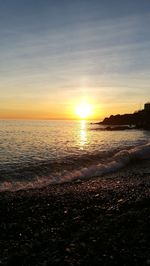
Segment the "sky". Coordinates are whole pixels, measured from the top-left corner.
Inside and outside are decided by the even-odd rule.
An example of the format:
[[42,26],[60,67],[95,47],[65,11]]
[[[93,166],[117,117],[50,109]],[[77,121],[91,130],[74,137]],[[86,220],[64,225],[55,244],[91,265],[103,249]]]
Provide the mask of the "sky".
[[93,106],[93,111],[91,119],[101,119],[112,114],[130,113],[142,108],[144,103],[150,100],[150,4],[149,0],[75,0],[0,0],[0,118],[25,119],[76,119],[75,108],[80,102],[87,102]]

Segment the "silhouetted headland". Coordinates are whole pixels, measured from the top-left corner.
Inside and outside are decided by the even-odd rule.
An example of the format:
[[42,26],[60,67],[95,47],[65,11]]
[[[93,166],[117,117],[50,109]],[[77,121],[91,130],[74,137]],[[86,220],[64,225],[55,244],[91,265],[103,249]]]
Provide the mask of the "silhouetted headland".
[[[119,114],[115,115],[111,115],[111,116],[106,118],[101,122],[97,123],[103,125],[119,126],[121,127],[117,127],[117,130],[129,129],[136,128],[150,130],[150,103],[146,103],[144,106],[144,109],[130,114],[125,114],[121,115]],[[108,127],[106,130],[110,130],[115,129],[115,128]]]

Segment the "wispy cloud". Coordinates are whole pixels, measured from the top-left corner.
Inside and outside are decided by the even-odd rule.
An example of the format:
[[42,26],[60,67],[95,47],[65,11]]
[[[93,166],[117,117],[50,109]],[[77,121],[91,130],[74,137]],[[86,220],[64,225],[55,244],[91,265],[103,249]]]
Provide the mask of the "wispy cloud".
[[[137,1],[137,5],[134,10],[133,4],[127,3],[126,8],[130,6],[130,13],[125,8],[122,12],[124,5],[118,4],[117,10],[109,3],[109,9],[108,4],[100,6],[99,1],[95,1],[95,7],[92,7],[89,1],[68,5],[64,0],[64,6],[56,4],[48,6],[43,5],[40,13],[41,2],[39,0],[35,11],[34,8],[35,3],[33,0],[30,13],[28,4],[19,5],[17,0],[16,0],[12,10],[12,15],[8,7],[11,2],[7,0],[5,5],[5,10],[12,20],[6,21],[2,13],[2,23],[0,23],[0,70],[1,80],[0,85],[1,99],[10,95],[22,95],[21,98],[27,100],[43,93],[53,100],[57,97],[63,102],[65,96],[68,100],[74,97],[80,97],[83,90],[90,94],[94,94],[99,101],[109,101],[113,100],[120,101],[121,97],[125,99],[133,99],[150,97],[149,87],[150,81],[150,37],[149,33],[150,13],[146,8],[140,9],[140,1]],[[22,15],[14,16],[20,11]],[[22,8],[25,7],[25,14]],[[86,10],[87,14],[83,11]]]

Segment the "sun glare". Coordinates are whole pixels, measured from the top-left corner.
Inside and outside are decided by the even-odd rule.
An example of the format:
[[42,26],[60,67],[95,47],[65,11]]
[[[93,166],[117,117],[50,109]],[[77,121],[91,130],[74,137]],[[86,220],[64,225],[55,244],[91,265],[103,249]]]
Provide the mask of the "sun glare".
[[80,118],[81,119],[85,119],[89,117],[92,113],[92,106],[90,104],[86,103],[83,103],[79,104],[76,108],[76,113]]

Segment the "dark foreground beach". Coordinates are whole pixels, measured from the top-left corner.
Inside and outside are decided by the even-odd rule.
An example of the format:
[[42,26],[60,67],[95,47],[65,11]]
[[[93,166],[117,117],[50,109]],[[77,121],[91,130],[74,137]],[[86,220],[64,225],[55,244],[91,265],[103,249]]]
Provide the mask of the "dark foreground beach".
[[44,265],[42,266],[51,265],[150,265],[150,162],[149,161],[134,165],[110,175],[84,181],[79,181],[58,185],[53,185],[39,189],[14,192],[2,192],[0,195],[0,265]]

